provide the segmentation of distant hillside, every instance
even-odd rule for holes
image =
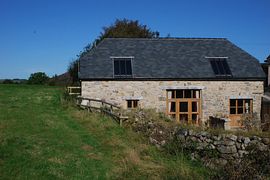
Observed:
[[[67,72],[63,73],[63,74],[50,78],[49,83],[50,84],[61,86],[66,86],[72,84],[72,79],[69,73]]]
[[[24,84],[28,81],[25,79],[21,79],[15,78],[17,79],[0,79],[0,83],[3,84],[1,83],[6,84]]]

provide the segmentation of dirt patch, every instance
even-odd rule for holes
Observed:
[[[48,161],[51,162],[58,164],[64,164],[65,162],[66,161],[62,159],[57,157],[51,157],[53,158],[49,158]]]
[[[89,145],[83,145],[81,148],[86,151],[90,151],[93,150],[93,147]]]
[[[97,160],[101,160],[102,158],[101,159],[100,155],[93,153],[89,153],[85,156],[87,156],[87,158]]]

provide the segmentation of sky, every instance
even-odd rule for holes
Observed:
[[[161,37],[169,35],[172,37],[202,37],[200,38],[218,37],[227,38],[235,44],[262,62],[270,53],[270,0],[134,0],[130,1],[126,0],[0,0],[0,79],[29,78],[30,74],[36,72],[45,72],[48,76],[59,75],[66,72],[68,64],[75,59],[81,50],[89,43],[93,42],[100,34],[104,26],[110,26],[116,19],[128,18],[126,19],[137,20],[141,23],[146,25],[154,31],[159,31]]]

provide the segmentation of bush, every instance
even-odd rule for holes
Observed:
[[[3,82],[3,84],[13,84],[13,81],[10,79],[5,79]]]
[[[251,114],[243,114],[241,117],[240,121],[241,125],[245,128],[244,129],[249,131],[256,130],[260,130],[261,128],[261,123],[260,118],[257,117],[257,113],[253,113]]]
[[[28,84],[34,84],[43,85],[47,83],[49,79],[49,77],[43,72],[38,72],[31,74],[28,80]]]

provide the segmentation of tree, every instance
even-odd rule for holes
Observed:
[[[35,72],[37,73],[32,73],[29,78],[28,80],[28,84],[41,84],[39,85],[43,84],[46,84],[48,82],[49,78],[44,72]]]
[[[73,86],[74,85],[78,85],[79,81],[78,76],[79,60],[78,59],[71,62],[70,63],[68,67],[68,71],[70,76],[71,76]]]
[[[72,62],[70,63],[68,67],[68,71],[71,76],[73,80],[73,84],[78,81],[78,68],[79,58],[83,57],[86,54],[97,45],[105,38],[158,38],[159,36],[159,32],[157,31],[153,31],[145,25],[140,24],[138,20],[119,19],[115,19],[117,20],[111,25],[107,27],[103,27],[103,30],[98,38],[94,40],[94,42],[89,44],[81,51],[79,55],[77,55],[78,59]]]
[[[97,45],[105,38],[158,38],[159,36],[159,32],[157,31],[152,31],[149,27],[148,29],[147,25],[140,24],[138,20],[130,20],[123,18],[125,19],[116,19],[116,21],[111,25],[107,27],[103,27],[103,32],[100,33],[100,35],[94,42],[87,45],[80,54],[79,57],[81,57],[88,52]]]

